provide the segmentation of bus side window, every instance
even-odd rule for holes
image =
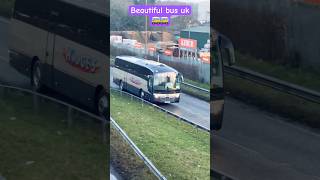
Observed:
[[[49,15],[48,13],[50,5],[46,2],[39,0],[31,0],[27,1],[23,0],[16,0],[13,16],[21,20],[21,19],[33,25],[46,29],[48,28],[49,19]],[[34,4],[38,4],[35,7]],[[40,7],[42,8],[37,8]]]
[[[133,73],[132,64],[133,63],[128,62],[127,61],[125,65],[126,67],[126,68],[129,73]]]
[[[119,68],[119,61],[121,61],[117,58],[116,58],[114,63],[116,68]]]
[[[115,66],[120,69],[123,70],[124,70],[124,65],[125,65],[123,60],[118,58],[115,60]]]
[[[118,62],[117,59],[117,57],[114,62],[114,66],[117,67],[118,66],[117,63]]]
[[[139,76],[139,72],[140,73],[137,65],[133,64],[131,64],[132,74],[136,76]]]
[[[102,38],[105,37],[105,31],[102,27],[106,27],[107,25],[106,17],[98,14],[94,12],[78,7],[76,7],[62,1],[49,1],[53,3],[51,11],[54,12],[58,12],[51,16],[51,21],[55,23],[61,25],[58,28],[57,33],[71,40],[87,46],[100,51],[106,54],[107,48],[107,38]],[[72,8],[72,11],[69,10]],[[96,28],[100,27],[102,28]]]
[[[125,69],[125,62],[121,59],[120,58],[118,62],[120,63],[118,63],[120,68],[121,69]]]

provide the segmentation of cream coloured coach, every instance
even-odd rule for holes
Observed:
[[[113,81],[118,85],[121,90],[126,90],[143,98],[152,102],[161,103],[176,103],[180,101],[181,88],[181,84],[183,80],[183,76],[179,72],[172,68],[164,64],[157,62],[149,60],[142,59],[130,56],[117,56],[115,60],[115,67],[113,71]]]
[[[105,112],[109,105],[109,58],[106,53],[109,52],[109,43],[108,34],[107,1],[101,0],[90,1],[76,0],[16,0],[13,16],[11,20],[11,26],[9,46],[10,64],[20,72],[30,77],[31,83],[34,89],[38,91],[46,87],[54,90],[82,104],[92,108],[101,115]]]

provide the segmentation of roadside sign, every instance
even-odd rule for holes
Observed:
[[[154,47],[149,47],[149,51],[155,52],[156,50],[156,48]]]
[[[181,38],[177,41],[179,41],[179,46],[180,48],[195,49],[197,48],[197,40],[184,38]]]
[[[129,39],[123,39],[123,44],[126,45],[131,46],[131,47],[135,46],[135,45],[137,42],[137,40]]]
[[[206,63],[210,63],[210,52],[203,52],[199,53],[199,54],[201,61],[205,62]]]
[[[111,35],[110,37],[110,41],[113,43],[122,43],[122,36]]]
[[[142,43],[136,42],[135,45],[136,48],[142,48]]]
[[[165,50],[164,53],[164,54],[168,56],[172,56],[173,55],[173,51],[169,50]]]
[[[205,63],[208,63],[209,65],[210,61],[210,57],[201,57],[203,58],[199,58]]]

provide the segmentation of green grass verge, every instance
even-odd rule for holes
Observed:
[[[136,155],[134,151],[130,146],[117,131],[113,126],[111,126],[110,133],[110,147],[111,163],[112,165],[117,171],[120,175],[121,176],[131,180],[140,180],[142,179],[155,180],[157,179],[152,173],[149,169],[140,158]]]
[[[63,179],[78,180],[91,179],[104,180],[108,178],[109,159],[106,145],[102,143],[101,124],[92,122],[92,119],[88,118],[83,114],[74,113],[72,126],[67,126],[66,117],[67,119],[67,111],[65,107],[42,101],[40,101],[38,114],[35,114],[32,101],[32,97],[13,91],[4,91],[0,89],[0,150],[0,174],[7,179],[41,180],[44,179]]]
[[[210,167],[210,137],[209,133],[202,131],[191,126],[150,106],[145,103],[143,107],[140,101],[132,100],[125,95],[121,96],[115,92],[111,92],[111,115],[117,122],[127,133],[128,135],[142,151],[168,179],[209,179]]]
[[[210,101],[210,94],[196,89],[185,85],[181,85],[182,92],[203,100],[206,101]],[[201,88],[208,89],[208,91],[210,87],[209,84],[203,83],[198,82],[187,79],[185,79],[185,82],[196,86]]]
[[[236,53],[236,65],[250,69],[257,72],[277,78],[308,88],[318,91],[320,91],[320,67],[318,68],[303,67],[299,68],[295,68],[288,66],[273,63],[259,59],[253,58],[252,56],[240,54],[241,53]]]
[[[188,79],[184,79],[185,82],[196,86],[201,88],[209,90],[210,88],[210,84],[208,83],[203,83],[195,81]]]
[[[12,8],[13,10],[15,0],[0,0],[0,16],[7,17],[5,18],[10,18],[12,14]]]
[[[320,105],[302,99],[295,96],[280,92],[271,88],[259,85],[250,81],[239,78],[234,76],[226,75],[225,78],[225,87],[228,92],[230,92],[230,95],[245,102],[256,105],[256,106],[261,108],[275,113],[288,118],[291,120],[311,126],[311,127],[320,128]]]

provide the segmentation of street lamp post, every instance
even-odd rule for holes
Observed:
[[[191,24],[191,20],[189,20],[188,27],[188,31],[189,29],[188,34],[189,34],[188,38],[190,39],[190,30]]]
[[[189,20],[188,25],[188,37],[190,40],[190,30],[191,24],[191,20]],[[187,59],[189,59],[191,55],[189,57],[190,51],[188,48],[187,53]]]
[[[145,21],[145,55],[147,55],[147,50],[148,36],[147,27],[148,23],[147,25],[148,17],[149,16],[144,17],[146,18]],[[145,0],[145,4],[147,7],[147,0]]]

